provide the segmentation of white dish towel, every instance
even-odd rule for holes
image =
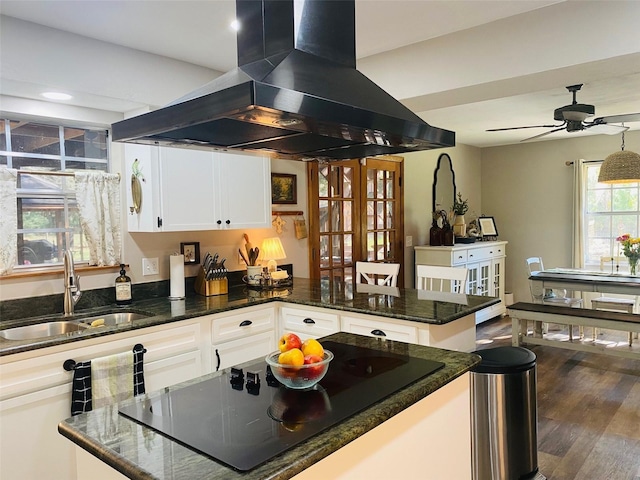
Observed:
[[[95,409],[114,403],[133,398],[134,389],[133,372],[133,363],[134,355],[132,351],[129,351],[95,359],[91,361],[91,368],[92,408]]]

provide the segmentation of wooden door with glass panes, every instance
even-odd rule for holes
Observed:
[[[355,277],[355,261],[370,261],[402,263],[402,246],[403,230],[402,211],[403,199],[401,181],[403,160],[399,157],[385,157],[381,159],[350,160],[308,164],[310,228],[310,270],[312,278],[333,279],[352,282]],[[402,266],[397,285],[403,284]]]

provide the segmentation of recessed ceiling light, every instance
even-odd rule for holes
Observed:
[[[230,27],[235,31],[239,31],[241,26],[239,21],[236,19],[235,19],[230,23]]]
[[[70,95],[65,93],[55,92],[45,92],[41,94],[42,96],[48,99],[57,100],[68,100],[72,98],[74,98]]]

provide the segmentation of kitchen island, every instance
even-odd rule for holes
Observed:
[[[431,360],[445,364],[441,369],[398,390],[374,404],[246,472],[240,472],[119,414],[115,405],[70,418],[59,424],[59,432],[80,447],[77,451],[79,478],[118,478],[113,468],[128,478],[174,480],[199,478],[232,480],[237,479],[338,478],[401,478],[471,478],[469,369],[481,360],[477,355],[450,351],[344,333],[338,333],[322,339],[411,357]],[[221,371],[146,395],[149,401],[165,392],[184,388],[226,373]],[[219,406],[212,404],[210,408],[213,415]]]

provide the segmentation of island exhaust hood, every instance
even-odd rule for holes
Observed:
[[[338,160],[455,146],[455,133],[430,126],[357,70],[355,56],[355,0],[236,0],[236,14],[241,26],[237,36],[238,67],[189,94],[160,109],[112,124],[112,137],[114,141],[166,146],[248,151],[280,158],[303,160]]]

